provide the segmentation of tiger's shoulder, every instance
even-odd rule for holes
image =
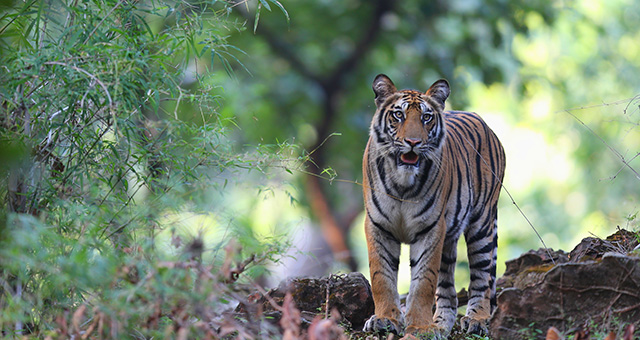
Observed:
[[[443,111],[442,115],[447,128],[447,132],[455,132],[455,131],[471,133],[475,132],[476,133],[483,132],[479,137],[490,138],[497,138],[493,131],[482,117],[478,113],[469,111],[458,111],[452,110],[450,111]]]

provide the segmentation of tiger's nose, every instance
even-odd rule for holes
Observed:
[[[421,142],[421,140],[419,139],[406,138],[405,141],[407,143],[412,147],[414,147],[420,144]]]

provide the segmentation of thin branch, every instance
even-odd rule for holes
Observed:
[[[110,9],[110,10],[104,17],[95,27],[93,30],[87,37],[83,43],[83,46],[87,44],[89,40],[97,30],[104,22],[107,18],[110,18],[112,13],[124,2],[124,0],[120,0],[114,7]]]
[[[45,65],[58,65],[70,68],[86,75],[96,82],[101,86],[105,93],[107,97],[109,103],[109,107],[113,110],[113,102],[110,94],[105,84],[96,76],[81,68],[61,62],[55,61],[44,62]]]
[[[629,100],[628,101],[627,105],[623,111],[623,114],[627,115],[627,111],[633,102],[636,101],[640,100],[640,94],[635,96]],[[640,105],[638,105],[639,110],[640,109]]]
[[[625,115],[627,110],[628,109],[633,101],[639,98],[640,98],[640,94],[633,97],[619,100],[611,102],[608,103],[604,102],[600,104],[587,105],[573,108],[566,109],[554,112],[555,114],[568,111],[573,111],[590,109],[616,105],[627,104],[624,110]]]
[[[633,168],[629,163],[629,162],[625,160],[624,156],[617,151],[617,150],[612,147],[599,135],[585,123],[579,118],[569,110],[565,110],[566,113],[570,115],[575,119],[581,124],[597,138],[615,155],[619,158],[622,163],[633,172],[638,180],[640,180],[640,173]]]
[[[108,100],[110,113],[112,118],[114,131],[117,131],[117,121],[113,101],[110,94],[108,89],[104,83],[96,76],[83,69],[76,66],[61,62],[55,61],[44,62],[44,65],[58,65],[70,68],[76,71],[84,74],[89,77],[96,82],[101,86],[106,95]],[[115,135],[117,136],[117,132]]]

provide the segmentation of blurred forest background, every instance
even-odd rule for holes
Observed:
[[[507,152],[506,188],[550,248],[570,250],[579,240],[592,234],[603,237],[620,228],[637,228],[640,141],[638,130],[640,97],[640,52],[634,42],[640,38],[640,29],[635,23],[640,17],[640,4],[630,1],[455,1],[341,1],[294,2],[286,5],[292,21],[288,22],[280,11],[264,13],[254,34],[237,33],[228,40],[249,55],[240,59],[249,70],[236,72],[234,80],[222,75],[218,78],[223,85],[221,115],[237,123],[233,139],[248,145],[283,142],[299,145],[311,154],[312,163],[305,168],[311,175],[298,173],[283,178],[295,186],[276,190],[272,197],[262,196],[251,198],[258,208],[253,218],[255,229],[269,236],[291,222],[291,232],[303,241],[321,225],[332,249],[353,270],[367,271],[366,249],[362,231],[362,215],[361,182],[361,158],[374,108],[371,81],[379,72],[389,75],[399,88],[427,89],[436,79],[447,78],[453,86],[448,108],[480,112],[501,139]],[[542,245],[534,231],[503,190],[499,212],[499,273],[505,261]],[[460,255],[458,283],[466,280],[464,255]],[[310,263],[330,265],[321,252]],[[235,16],[254,23],[245,11],[238,9]],[[292,206],[286,203],[291,195],[299,202]],[[344,235],[345,247],[334,235]],[[299,267],[291,267],[285,272],[298,273]],[[315,251],[317,243],[307,246]]]
[[[629,0],[543,1],[463,0],[441,1],[344,0],[296,1],[241,1],[13,0],[0,3],[0,145],[1,197],[6,208],[0,213],[0,328],[5,332],[40,334],[72,323],[81,306],[92,306],[92,320],[110,320],[111,335],[124,331],[153,337],[172,332],[207,332],[206,327],[187,326],[187,315],[201,320],[214,318],[235,293],[226,283],[239,281],[275,285],[282,277],[357,270],[367,273],[366,247],[362,231],[361,160],[374,107],[371,83],[377,73],[389,74],[399,88],[425,89],[438,78],[447,78],[453,87],[447,108],[480,112],[502,141],[507,154],[507,171],[499,211],[499,275],[504,269],[503,262],[529,249],[542,247],[533,225],[548,247],[569,250],[578,240],[591,234],[604,237],[619,227],[638,230],[640,171],[640,2]],[[458,288],[467,284],[464,251],[459,252]],[[162,323],[161,308],[184,318],[184,324]],[[210,280],[218,285],[204,287],[199,280]]]

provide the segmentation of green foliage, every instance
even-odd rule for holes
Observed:
[[[70,336],[82,332],[115,338],[124,337],[209,336],[223,323],[201,324],[193,320],[208,322],[230,307],[239,285],[262,273],[266,264],[278,260],[288,243],[280,236],[263,239],[249,232],[247,226],[225,219],[224,188],[239,174],[255,168],[255,177],[270,178],[272,169],[296,169],[304,160],[289,142],[245,153],[233,149],[225,128],[229,123],[217,114],[219,88],[208,76],[220,70],[233,74],[231,63],[242,51],[227,43],[224,36],[231,30],[243,30],[243,25],[228,18],[229,4],[222,2],[136,1],[37,1],[9,3],[0,16],[0,145],[1,197],[5,206],[0,217],[0,331],[5,334]],[[205,219],[198,232],[191,226],[180,232],[180,220],[216,213],[223,217]],[[204,236],[216,229],[216,239]],[[280,2],[269,1],[286,12]],[[237,246],[228,244],[235,237]]]
[[[528,328],[525,328],[518,331],[518,336],[522,337],[524,339],[537,339],[543,337],[545,334],[544,330],[540,329],[538,325],[535,324],[537,323],[531,323]]]

